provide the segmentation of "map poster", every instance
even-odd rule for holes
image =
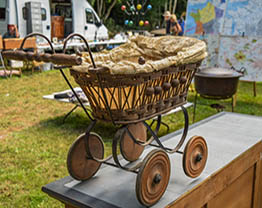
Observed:
[[[262,37],[262,0],[227,0],[227,4],[225,12],[224,20],[223,29],[221,32],[222,35],[243,36],[253,36]]]
[[[216,34],[238,36],[255,36],[262,37],[262,0],[188,0],[186,20],[185,33],[186,35],[201,34]]]
[[[202,62],[204,67],[211,67],[215,66],[229,68],[234,67],[237,69],[245,68],[246,70],[245,76],[241,78],[242,80],[253,81],[262,81],[262,0],[188,0],[185,33],[186,36],[193,36],[203,40],[207,43],[208,57]]]
[[[223,24],[223,19],[225,14],[226,2],[225,0],[189,0],[188,2],[187,9],[186,22],[185,33],[186,35],[190,35],[199,34],[197,35],[206,34],[217,34],[222,30]]]
[[[219,44],[219,39],[220,39],[219,35],[213,34],[215,35],[196,35],[190,36],[204,41],[205,41],[207,45],[207,49],[208,55],[203,61],[202,60],[201,67],[205,68],[208,67],[214,67],[218,66],[218,62]]]
[[[220,44],[218,62],[221,67],[229,68],[232,66],[237,69],[241,69],[243,66],[246,70],[245,75],[240,79],[250,81],[262,81],[262,38],[254,37],[248,37],[220,36]]]

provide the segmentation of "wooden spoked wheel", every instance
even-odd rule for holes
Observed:
[[[144,146],[142,146],[134,142],[130,136],[129,136],[127,131],[124,131],[120,137],[120,150],[123,157],[128,161],[132,162],[138,159],[143,152],[144,148]],[[129,124],[127,127],[135,139],[145,142],[147,139],[147,135],[146,128],[142,122],[134,124]]]
[[[170,161],[168,155],[164,151],[159,149],[155,149],[150,152],[143,161],[142,166],[140,167],[136,182],[136,192],[137,198],[141,204],[147,206],[151,206],[160,200],[166,189],[169,182],[170,174]]]
[[[94,160],[88,158],[86,142],[85,139],[86,135],[82,133],[78,138],[72,145],[68,153],[67,162],[67,166],[69,174],[75,179],[77,180],[81,180],[83,181],[88,179],[95,175],[101,165],[101,163]],[[102,140],[100,136],[92,132],[89,135],[89,144],[90,152],[92,156],[99,159],[103,159],[104,155],[104,145]]]
[[[185,148],[183,156],[183,168],[186,175],[192,178],[198,177],[202,172],[205,167],[207,159],[208,154],[208,150],[206,142],[203,137],[199,136],[193,136],[188,142]]]

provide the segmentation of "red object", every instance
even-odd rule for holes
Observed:
[[[15,25],[13,24],[9,24],[7,25],[8,29],[15,27]]]
[[[146,26],[149,25],[149,21],[146,20],[144,23]]]
[[[121,8],[122,11],[126,10],[126,6],[124,5],[122,5]]]
[[[7,25],[8,31],[12,31],[15,30],[16,25],[12,24],[9,24]]]

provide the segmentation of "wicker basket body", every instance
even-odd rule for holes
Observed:
[[[76,71],[72,69],[70,71],[75,80],[80,86],[90,102],[93,117],[99,120],[113,122],[116,124],[124,124],[135,123],[144,120],[150,119],[156,116],[167,112],[186,103],[188,90],[194,75],[197,69],[200,65],[200,62],[192,64],[188,64],[179,66],[171,66],[162,70],[150,73],[128,74],[121,75],[119,74],[113,75],[109,73],[105,72],[89,73]]]

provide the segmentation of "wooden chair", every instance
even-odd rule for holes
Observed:
[[[0,77],[8,77],[8,73],[5,66],[5,63],[2,56],[3,46],[3,40],[1,34],[0,37],[0,58],[1,64],[0,69],[1,67],[0,73]]]
[[[30,63],[27,61],[22,62],[18,61],[10,61],[4,60],[5,65],[7,70],[6,69],[7,75],[8,73],[11,78],[12,74],[20,75],[21,77],[22,73],[22,70],[26,68],[28,69],[31,68],[32,72],[33,73],[35,69],[38,65],[36,61],[35,63],[33,62]],[[3,50],[12,50],[19,49],[23,40],[22,38],[6,38],[8,39],[3,39]],[[32,38],[28,38],[25,43],[23,48],[26,49],[33,49],[33,51],[36,51],[37,47],[36,46],[36,38],[34,37]]]

